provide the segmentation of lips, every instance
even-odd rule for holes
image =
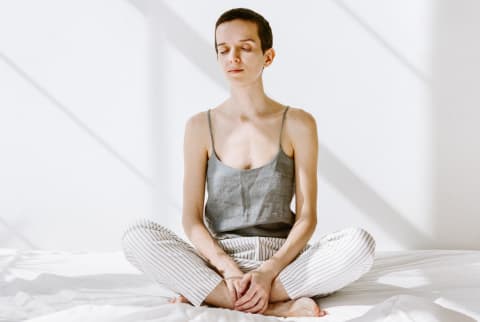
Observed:
[[[227,72],[239,72],[244,70],[242,69],[232,69]]]

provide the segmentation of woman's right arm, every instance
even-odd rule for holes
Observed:
[[[189,239],[202,256],[207,259],[210,264],[214,266],[223,277],[240,276],[243,274],[231,257],[220,247],[205,226],[203,219],[205,193],[206,173],[208,156],[207,151],[207,145],[210,139],[208,124],[206,121],[206,112],[202,112],[194,115],[188,120],[185,127],[184,142],[184,163],[183,196],[182,223],[185,233]]]

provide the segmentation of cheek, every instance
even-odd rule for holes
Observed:
[[[248,65],[252,67],[257,67],[255,66],[263,65],[263,61],[256,55],[255,55],[252,53],[244,53],[241,57],[243,62]]]
[[[219,66],[224,68],[227,67],[228,63],[228,60],[223,56],[219,56],[221,55],[217,56],[217,62],[219,65]]]
[[[256,69],[262,69],[262,68],[264,64],[265,63],[261,60],[256,59],[254,62],[252,60],[252,66],[255,66]]]

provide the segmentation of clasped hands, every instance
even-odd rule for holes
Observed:
[[[254,313],[264,313],[268,307],[270,296],[271,288],[274,277],[272,274],[258,270],[253,270],[242,275],[237,275],[224,278],[231,298],[233,303],[233,309],[245,312]]]

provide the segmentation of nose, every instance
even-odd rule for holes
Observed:
[[[230,57],[230,61],[235,63],[239,63],[240,62],[239,51],[235,50],[231,50],[231,54],[232,53]]]

